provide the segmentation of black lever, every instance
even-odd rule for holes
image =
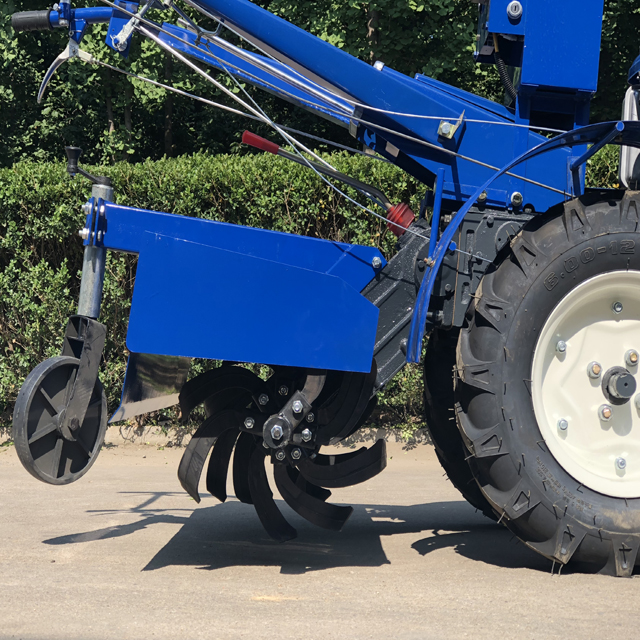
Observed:
[[[94,176],[80,167],[79,164],[79,159],[83,152],[81,148],[75,147],[65,147],[66,154],[68,159],[67,166],[67,171],[72,178],[79,174],[87,178],[94,184],[98,184],[110,187],[113,185],[109,177],[98,177]]]

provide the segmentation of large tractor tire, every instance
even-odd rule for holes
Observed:
[[[509,529],[534,550],[563,565],[571,561],[606,574],[629,576],[634,570],[640,544],[640,401],[636,389],[640,343],[640,192],[595,193],[571,201],[532,221],[512,242],[497,265],[487,273],[468,312],[457,348],[456,418],[473,461],[472,468],[484,494]]]
[[[432,438],[438,460],[452,483],[469,503],[488,517],[496,520],[495,513],[481,491],[466,460],[468,455],[461,436],[455,424],[454,403],[453,372],[456,360],[456,348],[459,334],[458,330],[444,331],[435,330],[430,336],[424,360],[425,415],[428,428]]]

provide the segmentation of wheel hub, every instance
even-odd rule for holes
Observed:
[[[582,484],[605,495],[628,498],[640,497],[640,397],[637,393],[638,362],[637,351],[640,347],[640,272],[617,271],[602,274],[582,283],[561,300],[549,317],[538,339],[532,364],[532,395],[535,414],[543,437],[551,453],[566,471]]]

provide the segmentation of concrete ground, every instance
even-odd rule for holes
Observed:
[[[298,528],[298,540],[281,545],[268,540],[252,508],[231,498],[224,505],[207,495],[199,506],[181,490],[175,474],[182,450],[130,445],[104,449],[91,472],[75,485],[55,488],[36,481],[23,470],[12,447],[0,448],[0,637],[49,640],[166,639],[289,638],[327,639],[394,638],[607,638],[634,637],[640,620],[636,598],[640,598],[640,580],[565,573],[551,577],[551,564],[516,541],[508,531],[477,514],[445,479],[431,447],[423,444],[409,451],[391,443],[388,469],[367,484],[334,491],[333,502],[352,504],[356,510],[342,533],[326,532],[311,526],[280,502],[288,520]]]

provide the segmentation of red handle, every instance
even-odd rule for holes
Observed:
[[[279,145],[269,141],[249,131],[244,131],[242,138],[243,143],[254,147],[263,151],[277,155],[280,149]]]

